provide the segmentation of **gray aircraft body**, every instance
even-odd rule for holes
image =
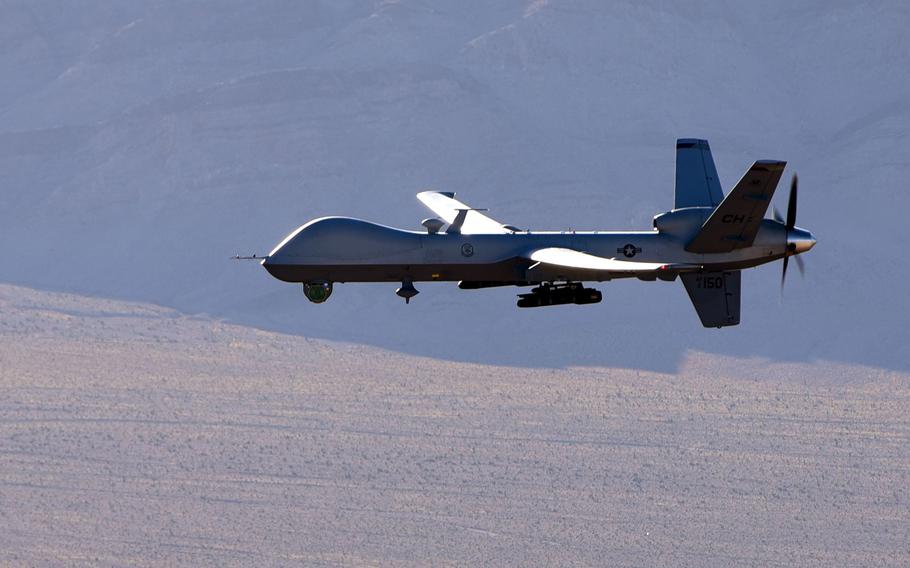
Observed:
[[[721,327],[740,323],[741,270],[782,259],[784,278],[789,257],[808,251],[817,242],[810,232],[795,226],[797,187],[794,175],[786,218],[764,218],[786,163],[781,161],[757,160],[726,196],[722,193],[707,140],[681,139],[677,141],[675,208],[654,218],[652,230],[628,232],[610,231],[533,231],[502,224],[455,199],[453,193],[426,191],[416,196],[440,217],[423,220],[424,231],[407,231],[348,217],[329,217],[313,220],[289,234],[261,263],[276,279],[303,284],[305,297],[318,304],[330,297],[334,283],[361,282],[401,282],[396,293],[407,301],[417,294],[414,281],[455,281],[462,290],[512,285],[534,287],[527,293],[519,294],[518,307],[598,303],[602,293],[583,284],[622,278],[670,281],[681,279],[704,326]]]

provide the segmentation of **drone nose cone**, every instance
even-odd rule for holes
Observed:
[[[274,275],[272,271],[274,263],[271,256],[266,256],[260,263],[262,267],[266,269],[269,273]]]
[[[811,232],[798,228],[794,228],[788,231],[787,240],[788,249],[794,254],[806,252],[813,248],[817,242],[816,238],[812,234]]]

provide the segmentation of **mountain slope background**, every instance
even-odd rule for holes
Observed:
[[[0,561],[5,566],[66,565],[338,565],[403,566],[438,565],[671,566],[906,566],[910,557],[910,469],[906,468],[910,374],[844,365],[768,364],[742,359],[750,379],[730,378],[713,355],[690,353],[675,374],[608,368],[535,369],[452,362],[259,330],[191,316],[157,306],[0,285]]]
[[[910,371],[906,326],[908,312],[905,216],[910,175],[910,8],[900,2],[812,2],[681,6],[668,2],[522,1],[488,2],[330,2],[118,2],[84,6],[7,0],[0,7],[0,240],[6,249],[0,280],[30,287],[147,302],[276,330],[464,361],[533,366],[603,365],[675,370],[689,350],[790,361],[828,360]],[[268,252],[284,235],[313,217],[342,213],[411,229],[427,214],[412,195],[426,187],[451,191],[505,223],[541,229],[647,229],[653,216],[672,207],[675,138],[708,137],[726,191],[755,159],[786,159],[802,179],[798,223],[819,236],[803,281],[794,270],[782,302],[778,290],[780,264],[745,273],[742,326],[720,331],[702,329],[680,284],[625,282],[603,284],[604,303],[594,307],[517,310],[513,290],[462,292],[443,284],[417,286],[424,292],[408,307],[393,295],[394,285],[340,285],[326,305],[309,305],[297,288],[273,280],[257,266],[227,261],[232,253]],[[786,209],[786,186],[782,183],[775,203]]]

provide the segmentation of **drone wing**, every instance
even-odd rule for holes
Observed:
[[[593,272],[607,273],[611,276],[640,276],[644,277],[666,271],[673,273],[686,272],[699,269],[697,265],[676,263],[672,264],[645,262],[637,262],[601,257],[571,249],[555,247],[534,250],[527,258],[538,263],[542,268],[568,270],[566,277],[582,277]]]
[[[448,223],[447,233],[476,234],[506,234],[514,231],[504,226],[491,218],[484,215],[477,209],[472,208],[454,198],[455,192],[446,192],[426,191],[417,194],[417,198],[427,207]]]
[[[668,265],[657,263],[635,262],[597,256],[567,248],[550,247],[533,251],[527,258],[533,261],[554,266],[584,270],[619,272],[640,272],[657,270]]]

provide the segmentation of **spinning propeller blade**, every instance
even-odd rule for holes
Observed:
[[[788,243],[783,261],[783,266],[781,280],[781,295],[783,292],[788,266],[789,257],[794,255],[801,276],[805,277],[805,266],[803,260],[797,255],[796,244],[790,242],[790,233],[795,228],[797,208],[798,190],[798,178],[795,173],[792,178],[788,204],[787,213],[785,222],[776,207],[773,211],[774,219],[780,222],[784,222],[786,227]]]
[[[794,174],[791,184],[786,221],[786,226],[788,230],[794,228],[796,219],[797,208],[798,178],[796,174]]]

